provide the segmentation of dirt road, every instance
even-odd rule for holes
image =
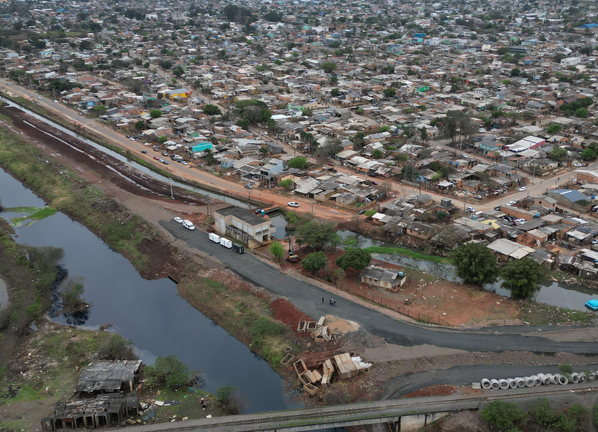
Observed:
[[[312,208],[312,201],[296,197],[289,198],[271,193],[264,190],[246,190],[243,185],[236,182],[229,181],[206,172],[177,164],[164,165],[154,160],[152,154],[141,154],[142,150],[147,149],[143,142],[131,141],[114,130],[90,118],[80,115],[74,110],[53,101],[31,90],[19,86],[4,79],[0,79],[0,90],[19,96],[29,98],[44,109],[56,113],[72,123],[80,125],[89,132],[100,136],[112,144],[129,151],[158,167],[190,181],[210,186],[233,194],[241,199],[247,198],[260,201],[266,204],[286,207],[289,201],[297,201],[300,205],[299,211],[311,212]],[[342,221],[350,219],[351,214],[345,211],[322,206],[316,203],[313,207],[314,216],[331,220]]]

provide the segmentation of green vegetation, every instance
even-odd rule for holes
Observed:
[[[278,261],[282,261],[282,260],[284,256],[284,249],[281,243],[277,241],[275,241],[270,245],[269,249],[272,254]]]
[[[357,238],[354,236],[349,236],[344,240],[343,245],[346,246],[356,246],[357,244]]]
[[[550,154],[550,158],[555,161],[560,162],[564,160],[568,155],[568,151],[567,150],[563,148],[557,147]]]
[[[288,191],[292,190],[293,185],[294,183],[292,179],[284,179],[286,180],[281,180],[278,185]]]
[[[222,410],[226,413],[230,415],[234,415],[239,414],[242,408],[241,402],[236,388],[227,384],[218,388],[216,395],[216,399]]]
[[[345,271],[350,267],[354,269],[358,273],[366,267],[368,266],[371,260],[371,253],[366,250],[358,248],[347,248],[346,252],[336,259],[336,264]]]
[[[502,287],[509,289],[513,298],[530,298],[539,290],[538,283],[545,271],[536,262],[527,257],[522,259],[510,261],[501,271],[500,274],[503,279]]]
[[[481,285],[495,281],[499,273],[499,271],[496,258],[491,251],[482,244],[474,243],[467,243],[460,246],[451,253],[457,271],[457,275],[463,279],[467,283],[471,283]]]
[[[306,244],[310,249],[318,251],[328,247],[335,247],[340,244],[340,238],[336,232],[335,225],[333,222],[320,222],[312,220],[302,225],[298,229],[298,233],[299,235],[295,241],[299,244]]]
[[[158,234],[149,225],[140,218],[124,211],[123,207],[113,200],[105,196],[95,187],[80,179],[72,172],[53,160],[47,161],[42,152],[21,138],[0,127],[0,165],[41,196],[49,203],[49,207],[36,212],[32,217],[39,218],[46,217],[57,210],[63,212],[81,222],[93,231],[100,234],[112,248],[124,254],[142,271],[146,266],[147,257],[136,248],[143,241],[156,241]]]
[[[289,167],[299,169],[305,169],[307,166],[307,159],[304,157],[296,157],[294,158],[289,160]]]
[[[315,252],[308,255],[303,259],[301,263],[303,269],[311,272],[315,274],[320,270],[326,267],[328,260],[326,256],[323,252]]]
[[[175,356],[172,355],[167,357],[158,357],[153,365],[145,367],[145,374],[148,380],[148,384],[151,386],[166,386],[175,389],[190,383],[190,374],[187,366]]]
[[[49,207],[46,207],[42,209],[32,208],[26,208],[29,209],[33,209],[33,213],[27,216],[16,217],[11,219],[11,221],[14,226],[18,226],[24,221],[29,219],[32,220],[41,220],[54,214],[58,211],[57,210]],[[16,211],[10,208],[9,211]],[[25,209],[26,207],[21,208]]]
[[[419,260],[424,260],[433,262],[441,264],[452,264],[452,259],[433,255],[428,255],[417,252],[410,249],[398,247],[386,247],[372,246],[363,249],[373,254],[375,253],[380,254],[394,254],[403,256]]]
[[[493,401],[484,408],[481,413],[482,418],[492,425],[497,427],[500,431],[515,431],[515,423],[523,419],[526,414],[520,407],[513,403],[498,401]]]
[[[535,302],[530,302],[522,306],[520,318],[531,325],[554,325],[565,324],[590,325],[594,323],[595,315],[590,312],[576,311]]]
[[[529,412],[524,411],[517,405],[513,403],[498,401],[493,401],[484,408],[481,413],[482,418],[500,431],[509,432],[521,432],[523,427],[524,430],[553,430],[565,432],[574,432],[585,430],[585,424],[587,416],[587,409],[582,405],[575,403],[561,410],[554,409],[546,398],[539,398]],[[598,412],[596,406],[594,406],[594,416]]]

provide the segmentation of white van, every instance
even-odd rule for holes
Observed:
[[[232,241],[225,238],[221,238],[220,241],[220,245],[226,247],[224,248],[232,249]]]
[[[220,236],[214,233],[210,233],[209,236],[209,240],[210,240],[216,243],[220,243]]]
[[[195,230],[195,226],[194,225],[191,221],[187,220],[184,220],[183,222],[183,226],[188,229],[191,230]]]

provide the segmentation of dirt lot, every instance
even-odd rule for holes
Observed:
[[[398,312],[407,313],[417,320],[418,316],[439,317],[443,324],[451,326],[476,327],[484,325],[497,325],[519,324],[523,322],[517,318],[520,308],[519,303],[473,286],[449,282],[423,272],[374,259],[372,259],[371,264],[403,271],[407,277],[407,281],[396,293],[386,289],[377,287],[371,287],[360,282],[357,273],[351,269],[347,270],[344,278],[335,281],[334,285],[345,290],[352,288],[363,288],[395,302],[399,305],[406,305]],[[335,261],[345,251],[338,249],[333,251],[324,251],[328,259],[327,268],[314,275],[323,281],[327,280],[327,275],[337,268]],[[308,277],[313,277],[313,273],[303,270],[300,263],[292,263],[285,260],[280,264],[283,270],[293,269]],[[303,249],[295,250],[301,260],[311,252]],[[268,246],[264,246],[258,250],[271,257]],[[284,248],[288,251],[288,242],[282,242]],[[409,305],[405,304],[409,299]]]

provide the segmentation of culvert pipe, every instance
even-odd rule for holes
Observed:
[[[570,376],[570,381],[575,384],[580,382],[579,374],[577,373],[572,373]]]
[[[553,383],[553,376],[550,374],[546,374],[545,376],[544,374],[543,384],[545,385],[549,385]]]
[[[596,372],[592,371],[589,376],[589,378],[588,376],[589,381],[593,381],[596,380]]]
[[[526,382],[524,378],[518,377],[516,378],[515,379],[518,388],[522,388],[525,387]]]
[[[525,377],[525,383],[526,387],[533,387],[535,384],[535,378],[530,376],[531,377]]]
[[[481,380],[481,385],[483,389],[488,390],[492,388],[492,384],[490,380],[486,378],[485,378]]]
[[[543,383],[537,375],[533,375],[529,377],[532,381],[532,385],[530,386],[539,386]]]
[[[545,375],[543,373],[539,373],[535,376],[540,380],[542,386],[543,383],[544,384]]]
[[[499,381],[495,379],[492,379],[491,382],[491,389],[494,390],[498,390],[500,387]]]
[[[558,381],[560,385],[566,385],[570,382],[569,381],[567,377],[562,375],[558,375]]]
[[[505,390],[509,388],[509,384],[507,380],[503,379],[500,379],[499,382],[499,386],[501,390]]]
[[[588,379],[585,373],[581,372],[583,373],[579,373],[579,382],[581,383],[585,383]]]
[[[507,378],[508,385],[509,383],[509,388],[513,389],[517,388],[517,383],[515,379],[509,378],[508,380]]]

